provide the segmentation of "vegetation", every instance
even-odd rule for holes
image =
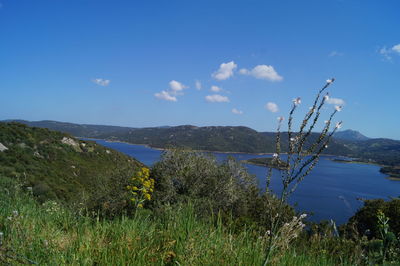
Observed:
[[[269,232],[265,230],[269,225],[258,221],[269,216],[248,215],[245,219],[241,215],[247,213],[231,207],[218,210],[216,201],[229,200],[229,194],[218,198],[212,193],[199,193],[189,185],[186,190],[175,190],[174,197],[170,197],[168,191],[157,190],[163,186],[155,186],[154,198],[132,216],[127,213],[116,216],[112,219],[104,219],[100,212],[94,214],[83,207],[76,212],[52,200],[42,203],[38,202],[29,190],[18,183],[16,179],[0,176],[0,264],[12,264],[34,262],[45,265],[155,265],[187,264],[192,265],[261,265],[265,257]],[[389,247],[390,252],[382,254],[383,240],[379,233],[369,239],[363,234],[338,233],[333,225],[328,223],[312,224],[305,228],[299,225],[299,216],[293,216],[293,209],[288,207],[284,213],[287,213],[277,244],[280,251],[271,257],[271,265],[366,265],[378,263],[398,263],[400,259],[395,242],[385,240],[385,246]],[[190,160],[194,163],[172,176],[178,176],[177,180],[188,181],[186,173],[195,172],[205,159],[204,155],[196,155],[192,153]],[[166,154],[163,163],[173,163],[176,159],[176,165],[180,166],[180,159],[188,157],[188,153],[180,157],[177,151],[173,151],[175,159]],[[204,213],[199,207],[209,201],[215,208]],[[163,179],[169,180],[175,170],[171,170],[169,174],[155,179],[156,184]],[[205,177],[210,181],[218,167],[214,167]],[[392,216],[384,208],[382,212],[392,220]],[[196,195],[193,202],[188,199],[187,195]],[[386,231],[390,233],[392,226],[390,222]],[[378,217],[375,217],[376,224],[380,223]],[[202,187],[201,182],[193,187]],[[271,207],[267,205],[265,211]],[[218,179],[216,174],[214,182]]]
[[[127,156],[115,151],[107,149],[93,142],[77,140],[69,135],[40,128],[34,128],[18,123],[0,123],[0,143],[4,144],[8,149],[0,153],[0,175],[16,179],[26,188],[31,188],[34,196],[41,202],[49,200],[55,200],[71,206],[82,206],[94,210],[101,209],[114,214],[126,207],[129,194],[125,188],[128,184],[129,178],[142,167],[141,163]]]
[[[158,148],[167,148],[172,146],[176,146],[198,150],[229,152],[266,153],[271,153],[275,151],[275,132],[258,132],[246,127],[198,127],[189,125],[173,127],[135,128],[93,125],[83,125],[50,121],[40,121],[36,122],[20,121],[29,125],[48,128],[69,133],[75,136],[83,137],[107,139],[113,141],[122,141],[137,144],[143,144]],[[330,142],[329,146],[323,153],[327,154],[344,156],[356,158],[361,161],[368,163],[376,163],[389,166],[400,166],[400,141],[396,140],[378,138],[376,139],[370,139],[355,131],[349,130],[336,132]],[[288,132],[281,132],[281,148],[283,152],[289,151]],[[307,146],[318,140],[319,133],[311,132],[305,144]],[[296,137],[296,132],[294,132],[292,137]]]
[[[243,163],[269,167],[275,168],[283,170],[283,169],[287,169],[288,166],[286,162],[282,160],[276,160],[272,158],[268,158],[262,157],[264,158],[254,158],[246,160],[243,161]]]

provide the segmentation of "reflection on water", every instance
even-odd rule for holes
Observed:
[[[397,197],[400,196],[400,181],[395,181],[387,179],[385,175],[379,172],[379,166],[363,164],[351,164],[341,163],[330,161],[334,157],[322,156],[319,162],[309,176],[307,176],[294,193],[289,200],[291,204],[296,204],[296,209],[303,212],[313,213],[311,220],[316,221],[334,219],[338,225],[345,222],[354,214],[356,210],[362,206],[360,199],[365,199]],[[160,159],[162,151],[150,148],[145,146],[114,142],[107,142],[103,140],[96,140],[97,143],[114,149],[136,158],[137,159],[147,165],[151,165]],[[261,189],[265,189],[265,179],[267,168],[253,165],[246,165],[249,172],[256,175]],[[229,156],[233,156],[238,160],[243,160],[264,156],[251,154],[219,153],[213,153],[220,162]],[[274,170],[271,182],[271,187],[275,193],[279,193],[281,189],[280,175],[278,170]]]

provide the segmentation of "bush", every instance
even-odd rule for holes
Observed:
[[[382,211],[389,219],[389,225],[391,230],[396,236],[400,236],[400,220],[397,218],[400,217],[400,199],[398,198],[389,201],[385,201],[382,199],[366,200],[363,207],[357,211],[355,215],[351,217],[346,225],[342,227],[342,231],[350,236],[354,236],[357,234],[361,235],[365,235],[369,238],[378,238],[380,237],[379,233],[378,220],[377,216],[379,211]]]
[[[199,215],[204,216],[215,215],[220,212],[234,227],[250,226],[254,225],[265,230],[270,229],[270,217],[276,213],[278,202],[270,193],[261,195],[254,176],[248,173],[244,166],[242,165],[233,158],[229,158],[222,163],[218,163],[215,158],[209,154],[200,153],[191,151],[174,149],[176,150],[168,150],[164,152],[160,161],[153,166],[152,175],[155,180],[155,185],[154,200],[151,208],[162,209],[167,205],[172,205],[189,202],[194,202],[197,211]],[[281,220],[284,223],[293,217],[294,213],[293,209],[285,204],[285,218]]]

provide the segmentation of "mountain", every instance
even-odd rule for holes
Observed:
[[[337,139],[355,141],[364,141],[370,139],[359,132],[354,130],[348,129],[350,130],[339,131],[335,133],[334,137]]]
[[[72,135],[78,137],[97,138],[99,135],[108,134],[121,131],[122,132],[134,129],[134,128],[116,126],[100,125],[77,124],[73,123],[61,122],[48,120],[38,121],[14,120],[5,120],[1,122],[15,122],[25,124],[29,126],[36,127],[47,128],[55,131],[59,131],[71,134]]]
[[[4,148],[0,152],[0,176],[18,179],[25,189],[28,187],[32,188],[32,192],[40,201],[55,200],[71,206],[78,206],[89,209],[103,209],[107,212],[114,213],[124,207],[128,198],[128,192],[125,188],[130,178],[144,165],[132,158],[116,151],[108,149],[91,141],[81,141],[68,134],[35,127],[30,127],[24,124],[12,122],[10,123],[0,123],[0,142]]]
[[[213,126],[199,127],[191,125],[165,127],[135,128],[113,126],[91,125],[84,125],[51,121],[40,121],[36,122],[20,121],[27,124],[61,131],[69,133],[75,136],[93,138],[107,139],[113,141],[122,141],[135,144],[143,144],[158,148],[166,148],[172,146],[186,147],[198,150],[202,150],[226,152],[265,153],[269,152],[275,152],[275,144],[276,132],[258,132],[250,128],[242,126]],[[387,165],[400,165],[400,141],[387,139],[372,139],[368,138],[356,131],[350,130],[337,132],[330,142],[327,149],[325,150],[325,154],[339,155],[357,158],[360,160],[368,162],[374,162]],[[282,152],[288,150],[288,136],[287,132],[282,132],[281,139]],[[307,146],[316,141],[320,133],[311,133],[308,140],[305,145]]]

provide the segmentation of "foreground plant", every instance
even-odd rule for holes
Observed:
[[[343,122],[337,122],[331,131],[332,120],[337,112],[341,111],[342,106],[335,106],[334,110],[324,124],[322,131],[314,142],[309,142],[312,132],[320,118],[322,109],[329,98],[329,92],[322,96],[326,89],[334,82],[334,78],[327,80],[325,85],[319,90],[312,105],[303,120],[298,132],[293,132],[293,116],[298,107],[301,103],[301,98],[297,97],[293,101],[292,107],[289,113],[288,122],[288,129],[287,134],[288,142],[287,159],[281,159],[281,127],[284,117],[278,117],[278,125],[276,139],[276,153],[273,154],[273,161],[279,162],[286,161],[287,168],[281,171],[282,191],[279,196],[279,200],[278,215],[271,216],[271,226],[266,257],[264,265],[270,263],[271,255],[276,249],[285,247],[278,244],[282,239],[282,221],[279,212],[283,207],[289,197],[296,189],[299,183],[310,173],[317,163],[322,152],[327,148],[331,138],[334,134],[341,126]],[[272,175],[272,167],[270,167],[267,174],[266,181],[266,193],[271,192],[270,183]]]
[[[150,171],[147,167],[143,167],[138,173],[131,178],[131,184],[127,186],[127,188],[131,193],[132,196],[131,201],[133,202],[135,209],[139,208],[143,208],[143,204],[147,201],[150,201],[151,199],[152,194],[154,190],[154,179],[150,177]]]

